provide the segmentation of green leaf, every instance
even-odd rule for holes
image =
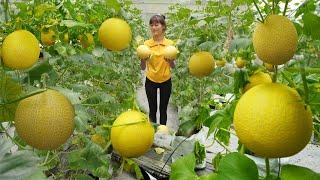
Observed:
[[[80,102],[81,97],[80,93],[74,92],[71,90],[65,88],[59,87],[52,87],[52,89],[54,89],[58,91],[68,98],[71,103],[71,104],[75,105],[77,104],[81,104],[81,100]]]
[[[33,171],[35,172],[24,180],[43,180],[41,179],[45,180],[48,178],[46,176],[43,172],[43,170],[39,169],[35,171]]]
[[[303,28],[300,24],[293,22],[298,34],[299,37],[301,34],[303,34]]]
[[[234,74],[234,92],[235,94],[239,94],[241,90],[247,82],[247,76],[248,76],[246,71],[242,70],[237,70]]]
[[[302,14],[311,13],[309,12],[314,12],[316,8],[315,3],[315,1],[313,0],[306,0],[303,4],[299,6],[295,14],[295,18],[296,18]]]
[[[258,170],[257,166],[254,161],[243,155],[239,153],[235,152],[233,153],[227,154],[226,156],[221,159],[219,166],[218,175],[218,179],[239,180],[258,180]]]
[[[230,133],[224,130],[219,129],[221,128],[226,129],[228,130],[230,127],[232,122],[234,109],[236,104],[234,100],[232,103],[227,105],[224,109],[220,110],[219,110],[213,115],[207,118],[204,124],[205,126],[209,127],[208,137],[211,133],[216,132],[217,132],[215,135],[217,139],[227,145],[229,143]]]
[[[194,170],[196,161],[195,157],[193,153],[190,154],[185,156],[179,159],[173,163],[171,165],[171,169],[170,180],[186,180],[197,179],[197,176]]]
[[[173,163],[171,165],[171,169],[170,180],[212,180],[216,179],[217,175],[216,173],[212,173],[202,176],[197,176],[197,175],[194,170],[196,162],[196,159],[193,153],[192,153],[182,157]]]
[[[217,178],[217,174],[215,173],[211,173],[206,175],[200,176],[199,180],[215,180]]]
[[[78,27],[76,26],[81,27],[88,27],[89,25],[85,23],[81,23],[73,20],[62,20],[60,24],[60,26],[65,26],[70,28],[71,27]]]
[[[108,169],[109,167],[110,158],[109,157],[105,155],[105,153],[102,148],[98,145],[94,143],[89,139],[85,137],[82,138],[82,139],[86,145],[84,148],[73,151],[72,151],[68,157],[69,162],[69,166],[71,169],[78,170],[87,170],[92,172],[94,176],[105,177],[109,177],[109,173],[106,171],[101,170],[104,169]]]
[[[41,4],[35,7],[35,12],[34,12],[36,17],[40,17],[44,15],[43,14],[47,11],[54,11],[56,10],[55,6],[45,3]]]
[[[121,4],[116,0],[106,0],[107,7],[109,7],[115,10],[116,14],[117,13],[119,12],[121,8]]]
[[[215,155],[215,156],[212,160],[212,164],[214,168],[214,169],[218,171],[220,169],[218,169],[220,162],[223,157],[220,151],[219,153]]]
[[[137,163],[134,161],[130,159],[125,159],[125,162],[127,165],[129,169],[130,167],[131,173],[132,171],[135,172],[136,178],[140,180],[141,179],[143,179],[143,175]]]
[[[18,104],[18,102],[7,104],[5,103],[11,102],[19,98],[19,97],[22,92],[22,88],[19,84],[14,81],[9,77],[5,75],[4,77],[0,77],[0,122],[3,121],[12,121],[14,118],[15,111]]]
[[[224,120],[225,115],[225,111],[224,110],[220,110],[218,111],[213,115],[207,118],[204,124],[205,126],[209,127],[209,129],[208,136],[216,130],[216,128],[218,128],[220,123]]]
[[[90,96],[89,96],[85,102],[85,103],[96,104],[100,103],[115,102],[115,98],[110,95],[104,92],[96,92],[98,93],[94,93]]]
[[[80,106],[76,106],[75,109],[76,115],[75,120],[75,124],[76,130],[81,131],[79,132],[83,132],[87,130],[88,122],[89,121],[90,121],[92,117],[90,115],[86,110],[84,107]]]
[[[18,179],[27,179],[32,177],[32,175],[39,177],[38,179],[46,179],[40,177],[44,177],[43,173],[39,172],[40,171],[41,171],[37,166],[39,159],[32,151],[26,151],[28,150],[14,152],[14,154],[10,153],[10,149],[13,145],[10,141],[3,138],[1,139],[0,140],[0,179],[8,179],[13,180]],[[38,174],[39,175],[34,175],[34,174]]]
[[[231,52],[235,52],[241,49],[247,49],[247,47],[248,47],[252,44],[252,40],[249,38],[238,38],[233,40],[232,39],[231,44],[229,50]]]
[[[310,180],[319,180],[320,178],[320,174],[313,171],[307,168],[294,165],[285,165],[281,167],[281,172],[280,176],[281,180],[303,180],[301,179]]]
[[[76,174],[74,177],[74,179],[79,180],[92,180],[95,179],[90,176],[85,174]]]
[[[315,14],[309,13],[305,13],[302,18],[302,19],[304,23],[303,30],[304,28],[304,33],[314,39],[320,39],[320,17]]]
[[[24,82],[30,82],[31,84],[35,82],[33,81],[40,81],[41,79],[42,74],[47,73],[49,76],[49,81],[45,83],[47,83],[47,85],[51,85],[55,84],[56,80],[58,79],[58,75],[54,70],[52,66],[50,65],[48,61],[43,61],[41,62],[32,68],[27,72],[29,76],[24,79]]]
[[[215,51],[217,47],[218,49],[219,45],[217,42],[209,41],[205,41],[207,42],[204,42],[199,45],[199,49],[203,51],[207,51],[212,53],[212,55]]]
[[[196,141],[195,144],[194,152],[196,159],[196,163],[200,164],[200,163],[204,161],[206,157],[206,153],[205,146],[198,141]]]
[[[266,180],[281,180],[275,175],[271,174],[267,176],[263,179]]]

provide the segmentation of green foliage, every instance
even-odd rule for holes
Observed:
[[[238,153],[230,153],[221,159],[219,163],[218,171],[215,173],[211,173],[205,176],[197,176],[194,170],[196,160],[194,154],[190,154],[183,157],[178,160],[171,165],[171,171],[170,180],[181,179],[205,179],[220,180],[224,179],[237,180],[239,179],[244,180],[248,179],[249,180],[258,180],[258,170],[256,165],[254,161],[245,156]]]
[[[195,142],[194,152],[196,160],[196,163],[199,164],[206,160],[205,157],[206,159],[206,153],[205,146],[198,141]]]
[[[0,77],[0,85],[1,83],[0,92],[0,122],[5,121],[12,121],[14,118],[15,110],[17,106],[17,102],[12,102],[15,100],[17,100],[22,92],[22,87],[10,77],[5,75],[6,74],[2,74]]]
[[[237,179],[246,180],[257,180],[258,178],[258,170],[257,166],[254,162],[254,161],[243,155],[239,153],[231,153],[229,154],[228,154],[220,160],[220,161],[217,174],[218,174],[217,179],[222,179],[239,180]]]
[[[304,27],[304,33],[309,36],[313,39],[318,40],[320,39],[320,16],[318,16],[312,13],[305,13],[302,18],[303,19]]]
[[[75,150],[70,152],[69,157],[68,155],[69,167],[73,170],[81,170],[84,174],[88,171],[94,173],[92,174],[98,177],[105,178],[111,177],[108,171],[110,156],[106,156],[102,148],[91,141],[90,140],[83,137],[83,141],[84,145],[81,149]]]
[[[215,179],[215,176],[217,176],[213,173],[208,174],[205,176],[197,176],[197,175],[194,170],[196,161],[195,155],[192,153],[191,153],[179,159],[173,163],[171,165],[171,169],[170,180],[186,180],[191,179],[198,180]]]
[[[31,151],[25,150],[20,151],[13,153],[12,154],[10,150],[13,146],[12,142],[7,139],[1,137],[0,140],[0,179],[45,179],[45,177],[41,170],[37,165],[40,159],[38,158],[36,154]]]
[[[76,128],[72,136],[62,148],[47,154],[40,151],[36,151],[39,157],[45,158],[44,165],[46,173],[62,179],[69,178],[87,178],[89,173],[102,178],[110,178],[109,169],[110,155],[105,155],[111,153],[110,131],[109,127],[120,113],[128,109],[136,108],[135,90],[141,83],[139,60],[134,53],[138,43],[133,40],[128,48],[120,52],[109,52],[99,44],[97,32],[102,22],[108,18],[118,17],[127,21],[132,29],[133,39],[139,35],[143,38],[147,33],[139,10],[133,7],[131,1],[98,1],[94,0],[64,1],[56,0],[50,1],[29,0],[0,5],[1,10],[5,8],[0,14],[0,40],[15,30],[23,28],[30,31],[40,40],[40,34],[42,30],[55,30],[55,45],[42,47],[43,56],[36,65],[26,71],[11,71],[7,69],[1,68],[1,108],[1,121],[12,121],[14,114],[14,109],[18,101],[30,95],[37,93],[39,88],[52,88],[60,91],[69,99],[74,106],[76,114],[75,121]],[[79,42],[79,37],[87,32],[93,34],[95,43],[87,49],[83,48]],[[103,149],[88,138],[97,133],[105,139],[105,148]],[[18,137],[14,137],[16,142],[20,142],[21,146],[26,146]],[[63,41],[66,33],[69,37],[69,41]],[[23,91],[32,93],[24,95]],[[6,104],[13,99],[14,103]],[[68,173],[60,173],[68,171]]]
[[[62,148],[52,152],[34,151],[44,160],[42,164],[45,172],[61,179],[87,179],[91,178],[88,174],[101,178],[110,178],[109,169],[113,169],[110,163],[110,126],[118,115],[124,110],[137,108],[135,97],[135,89],[141,85],[139,61],[135,54],[135,49],[147,35],[147,30],[141,18],[141,11],[133,7],[131,0],[109,0],[105,1],[89,0],[56,0],[51,1],[29,0],[9,3],[1,0],[0,11],[0,44],[7,35],[17,29],[25,29],[30,31],[40,40],[42,30],[55,30],[55,45],[41,47],[44,57],[33,67],[24,71],[12,71],[1,66],[0,89],[0,121],[12,121],[16,106],[19,100],[41,92],[45,88],[57,89],[69,98],[75,108],[76,115],[75,119],[76,127],[73,135]],[[215,139],[227,145],[229,141],[234,108],[249,75],[258,69],[264,71],[264,67],[257,63],[251,39],[253,30],[258,18],[261,20],[271,13],[286,14],[295,23],[299,36],[297,56],[278,70],[277,81],[295,87],[307,101],[315,117],[315,132],[319,134],[320,94],[319,63],[320,51],[320,33],[319,2],[314,0],[306,1],[296,7],[290,5],[291,1],[256,1],[260,14],[251,0],[236,0],[232,1],[218,1],[196,2],[197,8],[193,9],[177,4],[169,7],[167,37],[174,40],[180,52],[173,74],[173,94],[171,100],[179,109],[179,118],[181,122],[178,134],[190,136],[203,126],[209,127],[209,135],[214,133]],[[234,153],[225,155],[219,154],[213,161],[218,172],[198,177],[194,171],[196,161],[194,155],[185,156],[172,164],[171,179],[258,179],[256,167],[247,157]],[[120,17],[129,23],[133,32],[133,40],[128,48],[120,52],[110,52],[101,47],[97,32],[102,22],[109,17]],[[188,60],[196,51],[208,51],[218,60],[226,59],[227,63],[226,67],[218,67],[207,77],[200,79],[191,76],[188,71]],[[6,173],[4,179],[16,179],[18,174],[11,173],[15,170],[22,173],[29,172],[35,174],[29,178],[38,179],[44,176],[41,170],[30,168],[36,165],[35,155],[19,149],[17,153],[3,156],[6,162],[0,164],[0,168],[10,162],[9,178]],[[94,44],[86,49],[81,46],[78,38],[86,33],[94,34]],[[234,92],[235,101],[217,102],[213,99],[213,95],[224,95]],[[105,140],[103,148],[89,139],[95,134],[100,134]],[[235,67],[234,60],[239,56],[247,62],[245,69],[240,70]],[[141,178],[137,165],[130,161],[126,161],[137,174],[137,178]],[[284,167],[283,176],[293,174],[295,169]],[[25,145],[17,135],[13,139],[22,149]],[[283,9],[285,2],[289,2],[285,13]],[[69,35],[69,41],[64,41],[64,34]],[[1,149],[8,148],[8,144],[1,144]],[[9,157],[19,157],[15,163]],[[305,70],[305,76],[301,75],[301,70]],[[18,166],[19,161],[25,166]],[[213,109],[217,112],[211,114]],[[201,153],[197,155],[203,158]]]
[[[283,66],[278,67],[277,75],[273,72],[269,73],[277,78],[277,82],[287,84],[297,90],[312,109],[314,120],[315,135],[320,137],[319,124],[319,72],[320,43],[319,38],[320,21],[319,16],[319,2],[310,0],[294,4],[290,1],[257,1],[238,0],[228,3],[221,1],[211,1],[201,4],[199,0],[196,9],[189,9],[181,5],[175,5],[170,8],[168,27],[168,36],[176,41],[180,54],[176,62],[176,67],[173,72],[174,89],[173,94],[173,103],[179,107],[179,118],[181,122],[179,130],[190,133],[195,132],[195,125],[197,121],[210,128],[208,136],[213,133],[216,139],[228,146],[230,134],[229,129],[232,122],[234,109],[237,101],[242,94],[242,90],[248,80],[249,75],[256,71],[267,71],[261,62],[257,61],[251,39],[256,22],[261,21],[268,15],[272,13],[285,15],[295,24],[299,37],[298,50],[292,60]],[[215,178],[228,179],[258,179],[257,169],[255,164],[245,156],[231,153],[223,157],[220,153],[214,158],[213,163],[217,171]],[[200,79],[196,79],[189,74],[187,67],[188,61],[192,54],[198,51],[208,51],[218,60],[223,58],[228,62],[225,67],[217,67],[210,76]],[[222,104],[214,102],[212,94],[224,95],[233,92],[236,97],[234,101]],[[239,70],[235,68],[234,61],[239,56],[246,60],[246,69]],[[187,175],[195,179],[194,174],[190,172],[192,168],[183,166],[187,161],[184,156],[184,163],[180,162],[181,169],[175,166],[177,172],[188,171]],[[203,108],[208,105],[216,109],[210,117],[210,108],[206,113]],[[179,177],[173,170],[174,175],[183,179],[182,172]],[[278,179],[273,176],[269,176],[265,179]],[[232,163],[238,167],[232,167]],[[253,3],[256,2],[257,8]]]
[[[307,168],[297,166],[293,165],[286,165],[282,166],[281,174],[280,176],[281,180],[297,180],[302,179],[315,180],[320,178],[320,174],[313,171]]]

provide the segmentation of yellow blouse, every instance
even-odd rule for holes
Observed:
[[[171,78],[170,63],[165,60],[163,54],[165,47],[169,46],[174,44],[173,41],[165,38],[159,43],[155,42],[152,38],[144,42],[144,45],[147,45],[152,51],[153,52],[151,57],[146,63],[147,68],[146,75],[148,79],[154,82],[159,83],[165,82]]]

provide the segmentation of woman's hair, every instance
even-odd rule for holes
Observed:
[[[164,28],[165,31],[166,29],[166,27],[165,16],[161,14],[158,14],[154,15],[150,18],[149,23],[149,25],[152,25],[154,23],[160,23]]]

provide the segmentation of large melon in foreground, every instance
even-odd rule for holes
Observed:
[[[249,90],[241,97],[236,106],[234,114],[234,125],[236,133],[242,143],[250,150],[258,156],[273,158],[292,156],[302,150],[308,143],[311,137],[312,131],[312,115],[310,110],[303,102],[297,91],[285,85],[274,83],[265,83],[263,84],[257,85]]]
[[[148,117],[144,114],[140,112],[132,110],[129,110],[119,115],[116,120],[115,120],[111,129],[111,140],[113,148],[118,152],[121,156],[130,158],[132,157],[136,157],[140,156],[144,154],[149,150],[153,143],[154,137],[154,129],[149,121]]]
[[[20,101],[17,108],[15,115],[15,124],[16,130],[19,136],[29,145],[35,148],[43,150],[52,150],[57,148],[61,145],[65,143],[72,133],[74,128],[74,115],[75,117],[74,109],[72,105],[68,99],[63,95],[57,91],[53,90],[48,90],[44,92],[27,98]]]

